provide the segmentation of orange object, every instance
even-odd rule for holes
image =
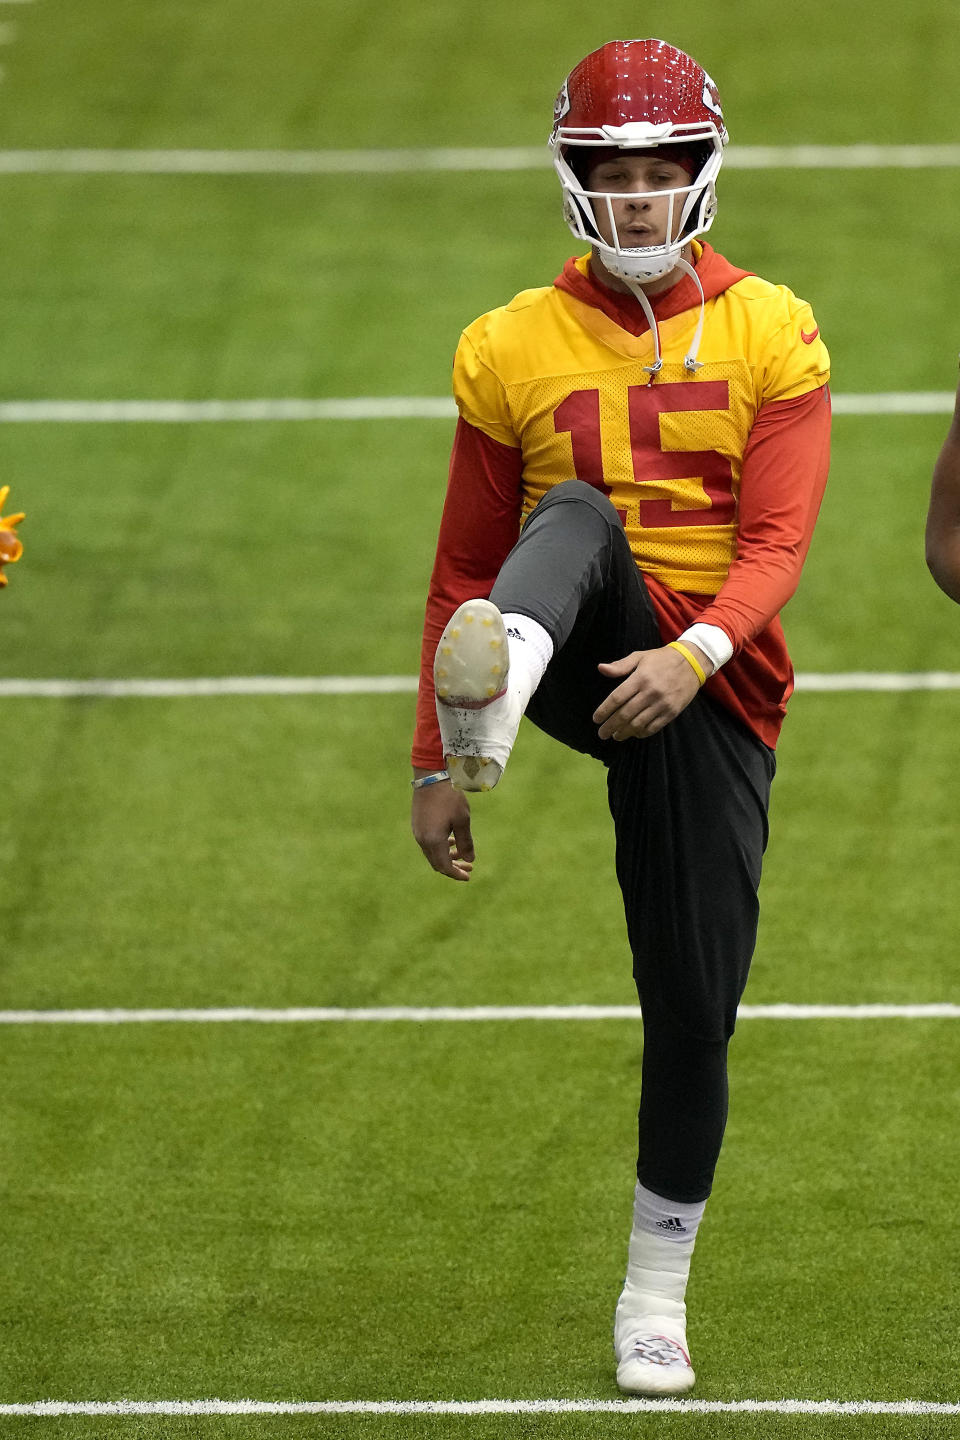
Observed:
[[[9,492],[9,486],[0,486],[0,587],[5,586],[8,581],[1,571],[4,565],[19,560],[23,547],[15,532],[15,527],[25,517],[21,512],[4,517],[1,513]]]

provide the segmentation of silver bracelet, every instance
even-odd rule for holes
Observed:
[[[444,781],[448,781],[450,778],[448,771],[443,769],[428,774],[419,778],[415,778],[411,782],[412,789],[417,790]]]

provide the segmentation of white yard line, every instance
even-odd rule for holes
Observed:
[[[83,680],[61,679],[0,679],[0,698],[169,698],[227,696],[341,695],[403,693],[416,692],[418,680],[412,676],[371,676],[267,677],[228,677],[169,679],[97,679]]]
[[[453,400],[446,397],[361,397],[322,399],[281,398],[237,400],[124,400],[90,401],[60,400],[0,401],[0,423],[168,423],[407,419],[452,419],[458,414]]]
[[[57,149],[0,150],[0,173],[40,174],[61,173],[108,174],[219,174],[252,175],[373,174],[423,172],[524,171],[550,168],[552,162],[545,144],[519,147],[461,147],[345,150]],[[731,146],[724,160],[725,169],[900,169],[955,168],[960,166],[960,143],[916,145],[855,145]]]
[[[273,398],[222,400],[0,400],[0,423],[179,423],[429,419],[452,420],[458,412],[451,397],[382,396],[330,398]],[[832,402],[835,416],[875,416],[953,414],[956,398],[955,391],[917,392],[833,395]]]
[[[796,688],[798,692],[842,693],[851,692],[902,692],[924,690],[955,690],[960,688],[960,673],[935,671],[894,673],[873,672],[800,673],[796,677]]]
[[[47,679],[17,678],[0,679],[0,698],[198,698],[232,696],[358,695],[413,693],[419,688],[417,676],[315,676],[311,677],[237,676],[223,677],[88,679],[51,678]],[[960,672],[864,672],[802,673],[796,676],[796,691],[803,693],[954,691],[960,689]]]
[[[898,415],[952,414],[956,403],[956,392],[888,392],[871,394],[832,394],[832,411],[835,416],[873,416]]]
[[[280,1024],[293,1023],[471,1023],[537,1021],[560,1022],[639,1021],[642,1015],[637,1005],[530,1005],[522,1006],[426,1007],[401,1006],[360,1008],[318,1007],[260,1008],[255,1007],[126,1009],[122,1008],[100,1008],[64,1010],[0,1010],[0,1025],[120,1025],[162,1023],[224,1024],[229,1023]],[[801,1005],[781,1004],[739,1006],[739,1020],[805,1021],[810,1020],[960,1019],[960,1004],[946,1003],[918,1004]]]
[[[0,1416],[105,1416],[184,1415],[203,1416],[276,1415],[411,1415],[572,1414],[595,1413],[622,1414],[728,1414],[759,1413],[789,1415],[960,1416],[960,1404],[914,1400],[890,1401],[815,1401],[795,1399],[719,1401],[639,1398],[614,1400],[574,1399],[443,1401],[330,1401],[274,1402],[249,1399],[235,1400],[80,1401],[76,1402],[47,1400],[20,1404],[0,1404]]]

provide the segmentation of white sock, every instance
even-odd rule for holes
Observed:
[[[686,1347],[686,1317],[685,1294],[696,1235],[707,1202],[684,1203],[668,1200],[638,1184],[635,1192],[633,1225],[629,1242],[627,1273],[615,1316],[614,1343],[619,1356],[630,1338],[648,1328]]]
[[[676,1243],[683,1243],[688,1240],[692,1246],[705,1209],[706,1201],[692,1202],[677,1202],[660,1196],[646,1188],[638,1181],[635,1189],[633,1219],[633,1230],[669,1239]]]
[[[520,720],[553,655],[553,642],[544,627],[527,616],[511,613],[502,613],[508,641],[509,669],[506,693],[482,708],[465,710],[438,704],[437,709],[445,755],[482,755],[495,761],[503,772],[517,736]]]
[[[522,711],[526,709],[530,699],[539,684],[554,653],[553,641],[544,627],[530,617],[512,612],[501,612],[507,633],[510,665],[509,682],[517,684]]]

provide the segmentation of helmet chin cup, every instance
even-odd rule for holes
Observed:
[[[682,255],[683,243],[619,251],[601,242],[593,241],[594,247],[607,271],[621,280],[641,284],[654,281],[670,273],[676,266]]]

